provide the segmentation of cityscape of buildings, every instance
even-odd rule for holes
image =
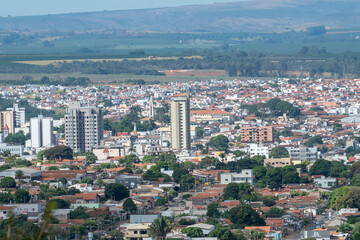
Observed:
[[[160,239],[195,239],[200,240],[231,239],[351,239],[351,231],[344,231],[344,226],[350,226],[349,220],[360,217],[359,201],[338,201],[331,195],[339,189],[352,193],[357,190],[360,155],[360,82],[355,79],[306,79],[291,80],[285,79],[260,80],[256,79],[213,80],[192,82],[171,82],[166,84],[126,85],[97,85],[86,87],[45,86],[35,85],[0,87],[2,99],[13,102],[13,106],[0,110],[0,209],[0,220],[9,219],[9,212],[26,215],[29,221],[40,223],[48,201],[58,201],[66,205],[52,211],[54,219],[50,225],[64,232],[63,239],[93,239],[94,235],[108,239],[156,239],[152,226],[160,219],[170,219],[172,228]],[[41,109],[43,114],[27,116],[30,108]],[[25,200],[16,198],[20,189],[26,192]],[[9,177],[14,179],[14,185],[9,187],[5,183]],[[29,108],[24,108],[19,104],[27,100]],[[7,193],[15,197],[4,198]]]

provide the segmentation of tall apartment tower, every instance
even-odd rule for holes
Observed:
[[[190,143],[191,139],[190,134],[190,94],[178,94],[173,96],[171,102],[171,126],[172,148],[175,150],[186,149],[190,149]]]
[[[33,118],[30,119],[30,125],[31,143],[31,147],[34,148],[46,147],[50,147],[54,145],[53,123],[53,119],[49,117],[44,118],[41,114],[37,117]]]
[[[18,104],[13,104],[13,108],[6,108],[7,111],[14,111],[15,113],[15,118],[16,126],[21,126],[25,124],[25,108],[19,108]]]
[[[149,102],[149,118],[153,118],[154,116],[154,107],[153,96],[151,95]]]
[[[79,102],[70,102],[65,115],[65,135],[66,145],[70,147],[77,152],[84,152],[91,151],[93,147],[98,146],[103,138],[103,116],[101,108],[84,106]]]
[[[15,112],[13,111],[0,111],[0,132],[3,132],[6,127],[9,133],[14,134],[15,132],[16,123],[16,119]]]

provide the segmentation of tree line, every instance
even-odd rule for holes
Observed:
[[[94,74],[123,74],[146,75],[164,75],[160,70],[169,69],[221,69],[225,70],[228,76],[239,76],[254,77],[267,76],[288,77],[292,75],[292,72],[306,73],[313,77],[322,75],[327,72],[334,77],[352,76],[356,77],[360,76],[360,62],[355,53],[331,54],[327,53],[326,49],[319,49],[315,46],[304,46],[297,54],[287,55],[283,55],[271,53],[235,51],[229,52],[214,52],[210,50],[204,51],[200,53],[202,58],[187,59],[180,57],[177,59],[133,61],[134,60],[114,61],[78,61],[57,63],[56,65],[38,66],[29,66],[25,68],[21,64],[5,65],[0,65],[0,73],[71,73]]]

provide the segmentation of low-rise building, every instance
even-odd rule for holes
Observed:
[[[320,187],[323,188],[329,188],[333,187],[337,185],[337,179],[335,178],[322,176],[319,178],[315,178],[314,181],[314,186]]]
[[[253,170],[251,169],[244,169],[239,173],[223,173],[221,174],[221,178],[220,180],[221,184],[238,183],[248,183],[251,185],[253,185]]]
[[[17,154],[21,156],[23,155],[24,151],[24,146],[20,145],[11,145],[7,143],[0,143],[0,152],[9,151],[10,151],[11,155],[13,155]]]
[[[127,230],[125,233],[125,239],[128,240],[141,240],[144,238],[149,238],[150,236],[148,230],[151,224],[152,223],[144,223],[140,224],[131,224],[127,226]]]
[[[230,115],[228,112],[220,110],[194,110],[190,111],[190,117],[194,119],[196,123],[197,122],[216,121],[229,122],[230,120]]]
[[[318,230],[314,229],[316,230],[310,231],[306,231],[308,230],[303,231],[301,235],[301,239],[307,239],[324,240],[330,240],[330,233],[329,231],[324,229]]]
[[[264,162],[264,166],[281,167],[289,166],[293,165],[292,160],[289,158],[271,158],[269,159],[265,159]]]
[[[35,169],[31,168],[27,168],[23,167],[25,168],[13,168],[1,171],[0,173],[0,177],[11,177],[15,178],[16,174],[16,172],[20,170],[21,171],[23,172],[23,177],[21,178],[28,178],[31,180],[40,178],[42,175],[42,171]]]
[[[140,176],[132,176],[124,175],[120,175],[115,177],[115,181],[124,185],[129,188],[133,189],[136,188],[141,185],[142,179]]]
[[[200,228],[202,231],[204,235],[206,235],[210,233],[211,231],[215,229],[214,225],[202,223],[198,223],[198,224],[191,225],[188,227],[193,227]]]

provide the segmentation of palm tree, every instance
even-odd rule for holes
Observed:
[[[167,232],[168,233],[170,233],[173,227],[173,226],[169,219],[165,217],[162,217],[155,219],[155,221],[150,225],[149,230],[150,235],[156,239],[154,240],[165,240]]]
[[[24,174],[22,170],[17,170],[15,173],[15,178],[16,178],[20,181],[21,178]]]
[[[346,233],[351,231],[352,229],[351,225],[349,223],[345,222],[341,223],[338,227],[338,231],[341,232]]]

